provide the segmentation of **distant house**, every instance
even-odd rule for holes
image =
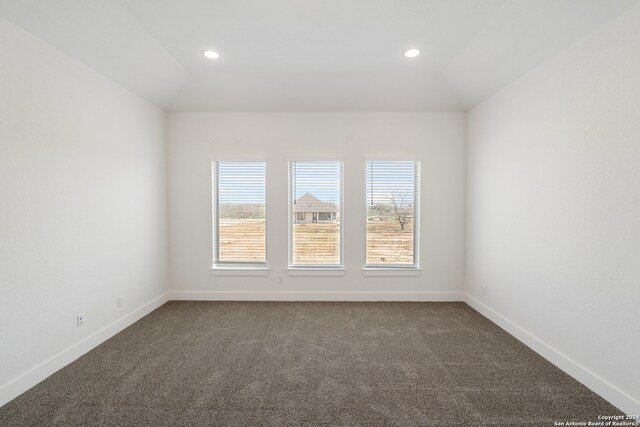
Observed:
[[[293,207],[293,219],[295,223],[331,223],[337,221],[337,209],[334,203],[321,201],[310,193],[307,193],[297,199]]]

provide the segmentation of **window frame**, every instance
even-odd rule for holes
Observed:
[[[420,260],[420,206],[422,189],[421,182],[421,161],[416,159],[396,158],[365,158],[363,162],[364,194],[364,211],[363,215],[364,223],[364,244],[363,253],[364,257],[362,271],[364,276],[404,276],[419,275],[421,271]],[[367,264],[367,231],[368,221],[367,214],[368,210],[367,203],[367,164],[370,162],[414,162],[414,205],[413,228],[413,264]]]
[[[212,251],[211,255],[212,265],[210,269],[213,275],[235,275],[236,273],[252,275],[266,275],[269,271],[268,214],[268,172],[269,168],[267,159],[218,159],[211,161],[211,182],[212,186],[211,190],[212,224]],[[219,189],[219,171],[218,167],[219,163],[264,163],[264,181],[265,203],[264,209],[265,225],[265,243],[264,262],[240,261],[236,261],[232,262],[219,260],[219,201],[218,197]]]
[[[344,160],[340,158],[291,158],[287,160],[287,166],[288,204],[287,208],[288,216],[288,225],[287,229],[288,237],[288,253],[287,257],[288,269],[288,275],[344,275],[344,216],[343,212],[344,206]],[[338,162],[340,170],[339,191],[340,189],[339,232],[339,237],[340,241],[339,248],[339,264],[293,264],[293,202],[294,198],[292,185],[293,181],[292,172],[292,162]]]

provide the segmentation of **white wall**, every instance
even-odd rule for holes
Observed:
[[[464,222],[465,113],[169,113],[168,118],[169,166],[170,284],[175,298],[324,299],[459,299],[463,284]],[[364,257],[364,208],[363,159],[369,156],[375,157],[414,158],[422,162],[421,257],[422,276],[417,277],[382,278],[361,276]],[[343,222],[345,233],[345,265],[347,271],[345,277],[290,277],[285,274],[287,263],[287,161],[292,158],[314,157],[343,159],[345,172]],[[268,277],[212,277],[209,271],[211,264],[211,161],[219,159],[268,158],[267,231],[268,256],[272,271]],[[277,284],[280,275],[285,275],[285,284]]]
[[[79,350],[58,354],[93,336],[93,344],[105,337],[95,333],[167,291],[166,173],[165,114],[0,17],[0,211],[0,405],[68,361],[69,354],[78,355]],[[86,314],[86,325],[76,328],[77,313]],[[124,296],[125,307],[117,309],[116,295]]]
[[[514,323],[511,327],[523,334],[558,363],[628,413],[640,413],[640,47],[640,8],[636,7],[470,111],[468,120],[467,277],[468,293],[485,309]],[[481,286],[487,286],[487,295],[483,295]],[[536,337],[549,347],[534,342]]]

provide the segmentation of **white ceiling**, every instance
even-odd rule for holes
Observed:
[[[464,111],[629,8],[639,4],[640,0],[19,0],[0,0],[0,14],[133,92],[169,111]],[[218,51],[223,57],[214,61],[203,58],[202,51],[209,48]],[[403,51],[414,46],[423,52],[415,59],[403,58]]]

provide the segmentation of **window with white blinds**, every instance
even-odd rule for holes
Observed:
[[[365,161],[366,217],[366,267],[416,267],[417,240],[416,235],[418,228],[417,222],[418,218],[417,212],[419,192],[419,162],[413,161]]]
[[[220,161],[213,163],[212,167],[214,198],[213,196],[214,230],[214,264],[266,264],[266,217],[265,213],[266,191],[266,161]]]
[[[291,267],[340,267],[342,263],[341,203],[342,195],[342,161],[290,161],[289,166],[290,214],[290,232],[289,259]]]

